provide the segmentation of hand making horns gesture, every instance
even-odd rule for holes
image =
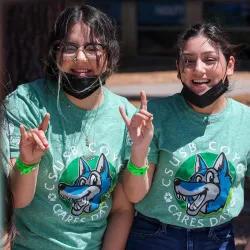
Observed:
[[[140,94],[141,96],[141,103],[140,110],[136,113],[134,115],[131,119],[126,115],[124,110],[121,106],[120,108],[120,112],[123,119],[126,124],[130,136],[132,140],[134,145],[142,146],[144,144],[149,145],[152,139],[154,131],[154,128],[152,123],[153,117],[153,115],[147,111],[147,100],[146,93],[142,90]]]
[[[21,139],[20,142],[19,146],[20,152],[20,159],[24,164],[29,165],[33,165],[37,164],[40,160],[41,158],[49,148],[49,145],[47,139],[45,135],[45,131],[47,130],[50,118],[50,114],[47,113],[44,118],[40,125],[36,128],[26,131],[23,125],[20,126]]]

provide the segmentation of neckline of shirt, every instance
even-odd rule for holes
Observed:
[[[209,124],[221,121],[222,120],[228,115],[231,109],[232,101],[230,98],[225,97],[227,101],[226,107],[221,111],[215,114],[205,114],[197,112],[188,105],[186,101],[181,94],[179,94],[179,98],[180,98],[183,109],[184,112],[193,117],[198,121],[201,123]]]

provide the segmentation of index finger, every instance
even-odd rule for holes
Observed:
[[[140,96],[141,94],[141,109],[147,110],[147,99],[145,91],[141,91]]]
[[[40,125],[39,125],[38,129],[43,130],[45,132],[47,130],[50,118],[50,115],[51,114],[47,113],[44,118]]]

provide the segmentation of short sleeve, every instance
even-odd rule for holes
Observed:
[[[154,131],[154,135],[151,142],[148,155],[148,159],[149,163],[152,163],[157,164],[158,162],[159,146],[158,148],[159,142],[158,144],[160,131],[158,122],[161,120],[157,111],[160,110],[156,107],[155,102],[155,100],[152,100],[148,102],[148,111],[153,114],[154,120],[153,118]]]
[[[37,127],[40,123],[41,119],[40,113],[34,102],[30,100],[31,93],[24,91],[24,87],[20,86],[17,90],[8,96],[6,98],[3,104],[3,109],[5,110],[4,114],[4,122],[5,132],[8,137],[9,142],[10,158],[16,158],[19,154],[20,130],[21,123],[27,130]]]
[[[248,165],[247,163],[247,169],[245,175],[248,177],[250,177],[250,151],[248,154],[247,161]]]
[[[157,164],[158,162],[159,149],[158,146],[158,137],[156,132],[155,132],[152,140],[150,146],[148,156],[148,161],[151,163]]]

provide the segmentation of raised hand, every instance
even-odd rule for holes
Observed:
[[[41,158],[49,148],[49,145],[47,139],[45,135],[45,131],[47,130],[50,118],[50,114],[47,113],[44,118],[40,125],[36,128],[26,131],[23,125],[20,126],[21,139],[20,142],[19,146],[20,152],[20,158],[23,163],[27,165],[33,165],[37,164],[40,160]]]
[[[127,128],[128,128],[129,134],[132,140],[134,145],[142,145],[144,144],[149,145],[152,139],[154,131],[154,128],[152,123],[153,117],[153,115],[147,111],[147,99],[146,95],[144,91],[143,91],[139,94],[141,94],[141,109],[130,119],[126,114],[123,108],[121,106],[120,108],[120,112],[123,119],[126,124]]]

